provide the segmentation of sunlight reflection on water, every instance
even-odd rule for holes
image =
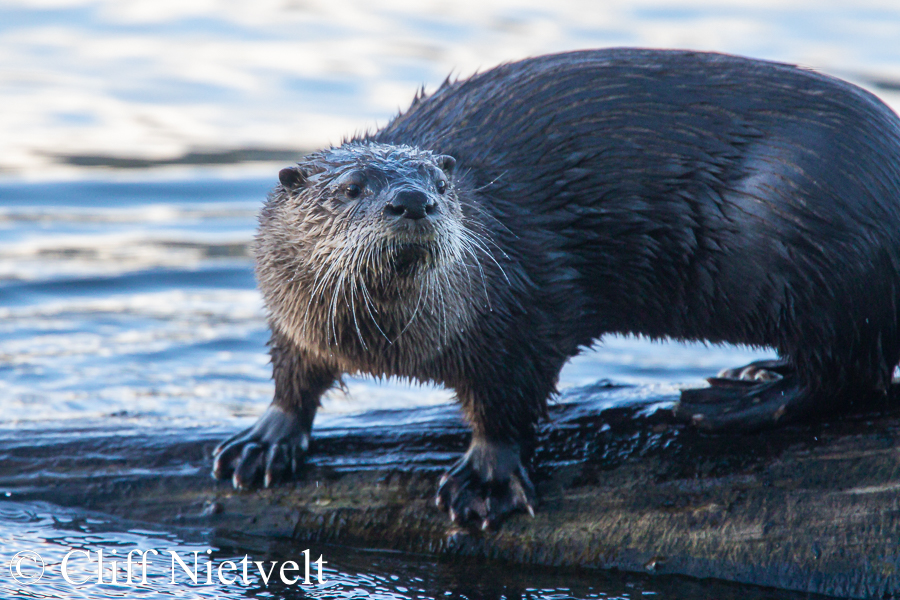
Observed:
[[[601,3],[579,0],[559,2],[458,0],[449,2],[330,0],[196,3],[177,0],[11,0],[0,7],[0,172],[70,176],[74,173],[53,160],[58,154],[176,157],[191,149],[253,147],[307,149],[338,142],[344,135],[385,123],[398,109],[406,107],[419,85],[433,90],[449,73],[459,77],[525,56],[580,48],[624,45],[714,50],[799,63],[859,80],[900,81],[900,58],[894,50],[900,34],[900,6],[887,0],[868,0],[850,5],[839,2],[617,0]],[[897,91],[882,93],[897,106]]]

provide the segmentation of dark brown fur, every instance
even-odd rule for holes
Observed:
[[[900,120],[874,96],[843,81],[790,66],[716,54],[620,49],[545,56],[505,65],[461,82],[448,82],[377,132],[311,156],[283,174],[263,212],[257,244],[259,282],[271,315],[276,396],[262,422],[222,446],[215,470],[242,486],[266,471],[268,479],[291,471],[305,448],[319,396],[345,372],[396,375],[453,387],[474,433],[471,449],[443,482],[438,501],[458,520],[495,521],[511,510],[530,509],[534,494],[522,463],[564,361],[608,332],[775,347],[783,361],[764,365],[774,375],[757,382],[714,380],[715,386],[686,398],[680,413],[710,427],[753,427],[845,407],[856,397],[883,394],[900,356],[897,310],[900,285]],[[414,219],[397,207],[412,198],[433,210]],[[359,197],[348,193],[351,178],[366,183]]]

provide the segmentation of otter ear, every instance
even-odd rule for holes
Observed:
[[[279,173],[279,179],[283,187],[287,190],[292,190],[297,188],[306,183],[309,175],[298,166],[282,169]]]
[[[436,161],[438,165],[449,178],[453,173],[456,163],[456,159],[449,155],[440,155],[436,157]]]

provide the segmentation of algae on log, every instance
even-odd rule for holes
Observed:
[[[269,490],[239,492],[209,477],[211,448],[229,432],[194,429],[167,433],[115,426],[115,416],[106,430],[31,432],[27,439],[0,436],[0,489],[18,500],[39,500],[100,511],[156,524],[203,524],[225,533],[237,532],[423,552],[487,557],[543,565],[569,565],[704,577],[848,597],[880,597],[900,594],[900,413],[855,416],[829,423],[747,435],[709,435],[675,424],[660,403],[674,401],[673,390],[598,384],[566,393],[553,409],[537,450],[535,480],[540,498],[537,516],[514,515],[495,533],[451,527],[446,516],[434,507],[433,496],[441,473],[466,448],[467,434],[453,406],[370,413],[317,428],[313,450],[301,481]]]

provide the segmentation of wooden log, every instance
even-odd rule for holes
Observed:
[[[0,435],[0,490],[16,500],[40,500],[99,511],[159,525],[200,524],[231,532],[433,553],[493,558],[530,564],[610,568],[643,573],[678,574],[858,598],[900,594],[900,413],[853,416],[834,422],[749,435],[708,435],[674,423],[665,409],[653,410],[676,397],[653,388],[599,385],[568,392],[552,410],[552,420],[541,436],[535,479],[541,500],[536,518],[513,516],[495,533],[451,527],[446,516],[434,507],[433,496],[441,472],[465,449],[467,434],[453,406],[368,413],[317,428],[314,449],[301,481],[269,490],[239,492],[209,477],[211,449],[230,431],[194,429],[169,431],[127,425],[127,419],[109,417],[108,426]]]

